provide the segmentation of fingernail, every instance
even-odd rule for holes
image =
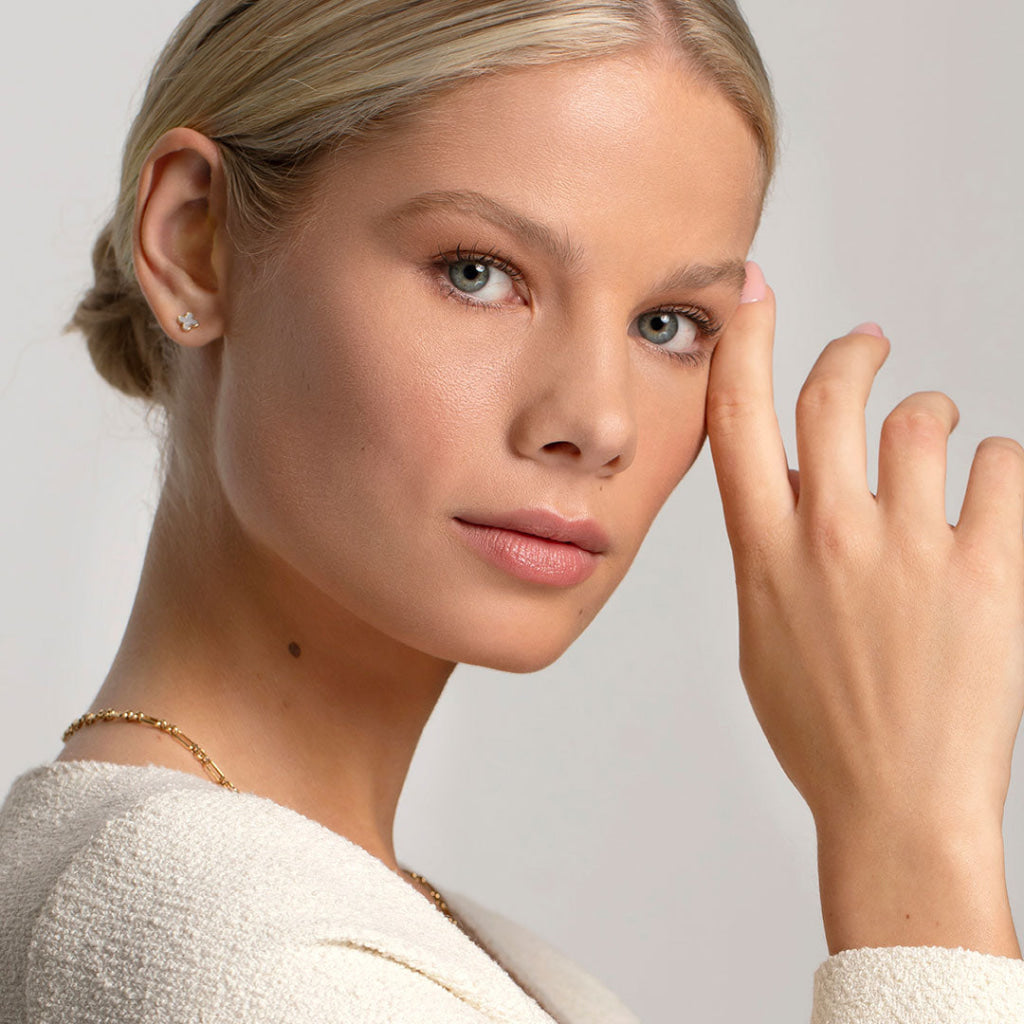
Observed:
[[[758,302],[764,300],[767,293],[767,285],[763,272],[757,263],[753,261],[748,261],[745,266],[746,270],[746,280],[740,298],[740,304]]]
[[[879,337],[884,337],[884,332],[880,325],[874,322],[865,322],[852,329],[849,334],[867,334]]]

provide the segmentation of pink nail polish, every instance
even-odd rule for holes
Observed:
[[[757,263],[749,260],[746,264],[746,281],[740,297],[740,304],[758,302],[764,300],[767,293],[767,285],[763,272]]]
[[[879,337],[884,337],[884,332],[880,325],[874,322],[865,322],[852,329],[849,334],[867,334]]]

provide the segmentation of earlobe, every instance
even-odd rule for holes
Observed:
[[[161,137],[149,153],[140,173],[134,230],[134,257],[137,280],[162,329],[172,340],[190,347],[198,347],[224,335],[224,282],[226,278],[226,190],[219,150],[211,139],[188,128],[175,128]]]

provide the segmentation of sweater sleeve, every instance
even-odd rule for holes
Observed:
[[[895,947],[844,951],[828,959],[815,973],[812,1024],[1024,1024],[1024,961],[982,954],[966,950],[925,947]]]

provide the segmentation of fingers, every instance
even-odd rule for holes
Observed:
[[[729,537],[734,550],[756,540],[770,523],[792,513],[796,503],[790,483],[788,465],[773,402],[772,359],[775,320],[775,299],[756,264],[748,264],[748,288],[726,331],[715,348],[710,369],[706,410],[707,430]]]
[[[800,476],[800,503],[813,511],[824,507],[849,506],[867,502],[871,497],[867,481],[867,458],[865,408],[873,380],[889,353],[889,342],[878,334],[876,325],[864,325],[844,337],[832,341],[821,353],[805,381],[797,401],[796,430]]]
[[[945,498],[948,437],[959,421],[959,412],[954,402],[942,392],[926,391],[911,395],[898,404],[883,422],[880,440],[877,501],[889,520],[911,529],[948,527],[945,512]]]
[[[971,468],[966,492],[956,532],[970,542],[977,544],[991,544],[998,553],[1008,552],[1018,556],[1024,543],[1024,448],[1015,440],[1004,437],[987,437],[979,444]]]

